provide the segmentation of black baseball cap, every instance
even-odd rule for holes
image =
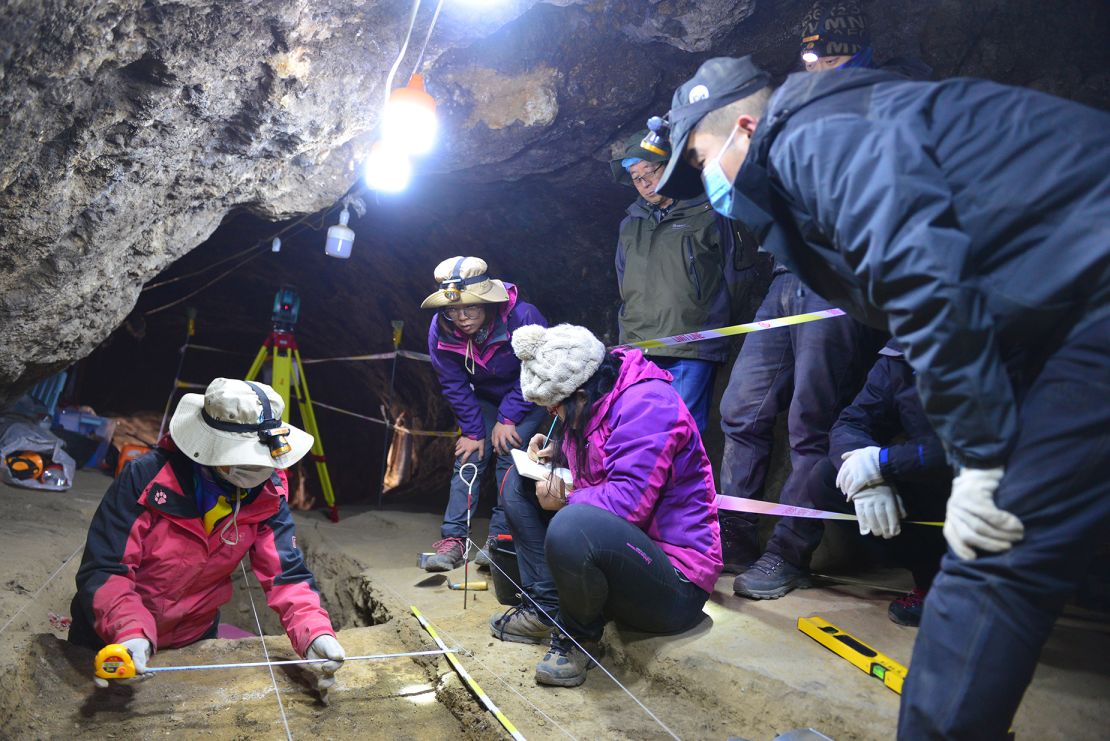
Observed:
[[[666,116],[671,147],[671,157],[655,192],[674,199],[692,198],[705,191],[698,171],[685,161],[684,152],[689,134],[705,115],[712,111],[748,96],[770,85],[770,75],[755,65],[750,56],[741,58],[719,57],[708,60],[699,67],[694,76],[679,87],[673,96],[671,109]]]

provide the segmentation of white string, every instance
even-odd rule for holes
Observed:
[[[541,612],[546,618],[619,687],[667,733],[677,741],[681,741],[680,737],[676,734],[607,669],[598,659],[590,654],[581,644],[542,607],[533,600],[527,598],[529,603]],[[491,566],[499,571],[518,591],[522,596],[526,595],[525,589],[519,585],[502,569],[493,560],[488,552],[483,550],[477,543],[472,543],[479,552],[484,552]]]
[[[466,484],[468,489],[467,500],[466,535],[466,542],[463,555],[464,559],[464,569],[463,610],[467,608],[468,582],[469,552],[472,541],[470,537],[471,529],[472,489],[478,475],[478,469],[476,464],[467,462],[460,466],[459,475],[460,479]],[[473,474],[468,482],[463,472],[469,467],[473,470]]]
[[[386,106],[388,106],[389,100],[391,95],[393,82],[397,71],[407,51],[414,27],[421,0],[414,0],[411,13],[409,26],[405,37],[396,59],[391,67],[387,76],[384,92]]]
[[[30,604],[33,604],[39,595],[45,588],[68,564],[84,547],[84,541],[77,548],[34,593],[28,601],[10,618],[5,623],[0,629],[0,635],[10,626],[15,619],[19,617]]]
[[[244,562],[240,560],[240,564],[244,579],[244,586],[246,590],[263,649],[265,660],[269,666],[268,667],[288,741],[293,741],[277,682],[275,673],[271,662],[260,621],[253,597],[253,590],[250,584]]]

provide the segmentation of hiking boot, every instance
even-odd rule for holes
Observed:
[[[923,612],[926,592],[916,587],[912,591],[892,601],[889,606],[888,613],[890,620],[900,625],[918,628]]]
[[[477,554],[473,562],[477,567],[489,570],[491,562],[490,555],[497,544],[496,536],[491,534],[487,539],[482,549],[478,549]]]
[[[719,518],[723,561],[723,573],[741,574],[748,569],[758,559],[759,553],[753,525],[743,519],[732,516],[723,516]]]
[[[581,685],[586,679],[588,669],[594,666],[594,662],[564,634],[555,630],[549,648],[543,659],[536,665],[535,680],[540,685],[575,687]],[[583,647],[596,657],[599,649],[598,643],[579,640]]]
[[[503,613],[494,614],[489,621],[491,633],[494,637],[504,641],[524,643],[539,645],[548,640],[551,636],[552,627],[533,606],[512,606]]]
[[[736,577],[733,587],[735,594],[754,599],[778,599],[796,588],[804,588],[810,585],[807,571],[792,565],[776,554],[766,552],[748,570]]]
[[[455,537],[448,537],[436,542],[433,546],[435,553],[426,560],[425,570],[429,572],[440,572],[453,570],[463,564],[464,558],[465,542],[463,538]]]

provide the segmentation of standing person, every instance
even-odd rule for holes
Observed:
[[[542,557],[543,563],[522,563],[522,574],[530,570],[553,583],[558,596],[558,624],[567,631],[555,630],[549,650],[536,667],[537,683],[572,687],[583,683],[604,627],[609,618],[647,633],[674,633],[689,629],[701,620],[703,607],[722,569],[714,476],[692,416],[670,384],[670,375],[647,360],[639,350],[618,349],[607,353],[602,343],[584,327],[560,325],[549,330],[539,326],[523,327],[514,334],[513,347],[521,362],[521,384],[525,398],[550,409],[559,417],[564,434],[562,443],[541,448],[545,436],[536,434],[529,443],[529,455],[569,468],[574,483],[569,487],[557,476],[535,483],[534,491],[509,495],[518,558]],[[532,528],[518,529],[520,512],[529,518]],[[490,625],[496,637],[500,626],[496,615]],[[541,518],[540,510],[557,511],[553,518]]]
[[[676,147],[664,178],[702,175],[715,207],[746,219],[764,235],[763,245],[844,309],[886,323],[907,354],[926,413],[957,468],[943,531],[949,546],[925,606],[901,706],[898,737],[1004,739],[1052,626],[1089,566],[1095,545],[1110,520],[1110,482],[1099,465],[1110,446],[1110,114],[1037,92],[968,78],[931,83],[909,82],[881,71],[847,70],[817,78],[792,75],[772,97],[760,72],[747,60],[710,60],[728,69],[720,89],[732,96],[722,115],[706,121]]]
[[[947,462],[943,445],[927,419],[914,383],[914,373],[897,342],[892,340],[879,352],[879,358],[868,375],[864,388],[841,414],[830,434],[830,462],[837,470],[836,485],[854,506],[862,536],[871,533],[889,540],[894,557],[912,572],[914,590],[890,602],[887,615],[897,624],[918,626],[926,598],[946,548],[941,529],[929,525],[912,525],[904,530],[899,523],[902,518],[928,522],[943,521],[953,473]],[[820,532],[812,539],[816,548]]]
[[[781,489],[780,503],[811,508],[822,495],[823,482],[813,476],[814,468],[828,456],[828,434],[839,413],[859,389],[867,365],[863,358],[880,344],[875,332],[847,317],[836,317],[747,335],[735,363],[720,406],[725,442],[720,474],[723,495],[762,500],[771,456],[775,424],[779,413],[786,410],[791,470]],[[760,549],[757,516],[730,512],[721,515],[726,569],[740,574],[734,579],[734,593],[753,599],[775,599],[809,583],[810,524],[797,518],[781,518],[764,548]],[[755,316],[756,322],[831,309],[831,304],[800,281],[781,261],[775,261],[769,289]],[[709,91],[719,90],[718,71],[708,62],[674,93],[674,107],[690,112],[683,125],[691,127],[712,111],[719,98]],[[683,183],[670,182],[656,187],[659,192],[680,194],[706,193],[696,176]],[[672,144],[677,147],[685,140],[676,137],[672,122]]]
[[[425,568],[431,572],[449,571],[462,565],[465,557],[468,515],[468,486],[459,473],[467,463],[476,467],[469,505],[471,517],[477,508],[480,482],[491,458],[496,458],[496,478],[499,489],[507,483],[506,475],[512,464],[510,450],[523,446],[544,417],[544,411],[521,397],[518,361],[509,344],[514,331],[523,324],[547,324],[535,306],[519,300],[516,286],[488,276],[486,261],[479,258],[456,256],[440,263],[433,274],[440,288],[425,299],[420,307],[437,309],[430,323],[428,343],[431,360],[445,396],[455,414],[462,433],[455,446],[455,460],[440,540],[433,545],[435,554],[427,560]],[[499,500],[493,507],[485,553],[480,552],[477,562],[482,565],[497,535],[509,533]],[[465,478],[471,479],[469,467]]]
[[[169,433],[153,451],[129,463],[107,491],[90,525],[71,608],[70,642],[95,649],[118,642],[131,651],[137,673],[144,674],[156,650],[185,646],[217,635],[220,607],[232,597],[231,575],[247,555],[270,606],[278,614],[296,653],[304,658],[328,660],[311,666],[319,672],[318,689],[326,692],[345,656],[320,598],[314,578],[296,545],[295,527],[287,504],[288,490],[285,471],[312,448],[312,436],[281,420],[285,402],[266,384],[218,378],[201,394],[184,394],[171,420]]]
[[[628,343],[727,326],[747,320],[748,305],[759,281],[756,259],[757,246],[746,229],[717,214],[703,194],[681,202],[655,193],[655,187],[669,154],[645,149],[642,145],[647,129],[628,139],[621,155],[610,162],[615,181],[635,188],[638,194],[620,225],[615,264],[622,303],[619,315],[620,342]],[[673,386],[692,414],[700,432],[705,433],[717,370],[729,355],[729,338],[724,338],[643,351],[655,364],[671,373]]]

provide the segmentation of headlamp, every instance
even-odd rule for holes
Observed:
[[[643,138],[640,144],[641,148],[658,155],[663,156],[668,156],[670,147],[667,132],[669,128],[669,123],[664,117],[654,116],[648,120],[647,124],[649,131],[647,135]]]

